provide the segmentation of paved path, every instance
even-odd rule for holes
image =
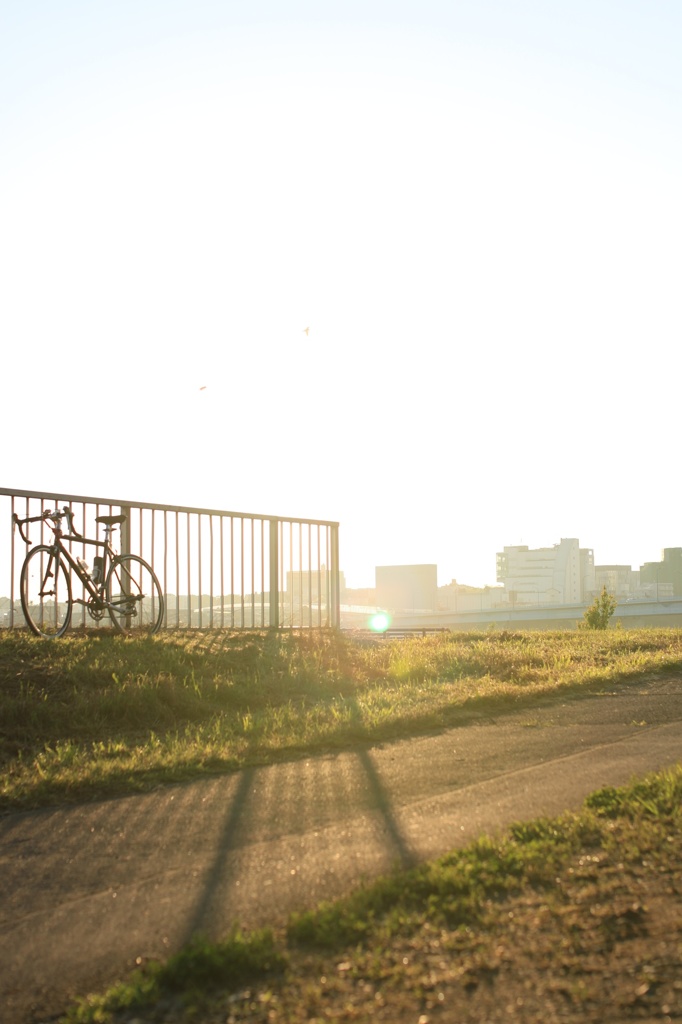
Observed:
[[[606,784],[623,785],[633,775],[673,764],[682,757],[682,680],[666,678],[626,687],[611,695],[545,703],[542,707],[478,721],[426,737],[292,763],[246,770],[237,774],[84,806],[12,815],[0,820],[0,1020],[5,1024],[52,1020],[74,995],[97,990],[130,972],[137,958],[162,957],[182,946],[196,930],[217,936],[237,920],[245,926],[277,922],[289,912],[344,893],[364,879],[429,858],[520,819],[556,813],[579,804],[588,793]]]

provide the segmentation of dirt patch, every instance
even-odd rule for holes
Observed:
[[[390,1021],[394,1024],[468,1024],[586,1022],[656,1021],[665,1023],[682,1019],[682,834],[660,827],[642,843],[635,822],[612,822],[612,843],[583,851],[562,868],[551,890],[526,888],[512,898],[485,903],[483,918],[475,925],[450,929],[427,924],[375,949],[357,947],[328,957],[289,951],[290,968],[286,976],[265,984],[195,1002],[189,1011],[175,1001],[166,1001],[151,1011],[116,1016],[116,1022],[148,1021],[183,1022],[200,1019],[205,1024],[260,1022]]]

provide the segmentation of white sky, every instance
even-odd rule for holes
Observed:
[[[677,0],[389,0],[282,2],[195,0],[0,0],[0,391],[3,425],[1,486],[341,521],[341,563],[350,586],[373,585],[375,564],[437,562],[440,582],[495,583],[495,553],[511,543],[544,546],[575,536],[603,563],[639,564],[682,542],[678,478],[682,252],[682,7]]]

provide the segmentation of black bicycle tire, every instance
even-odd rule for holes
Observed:
[[[107,574],[105,589],[106,600],[109,605],[109,615],[114,628],[118,632],[123,634],[139,631],[151,635],[155,634],[160,628],[163,621],[165,606],[163,594],[159,581],[152,567],[142,557],[132,554],[116,556],[112,561]],[[157,602],[157,610],[156,617],[146,626],[141,627],[134,624],[130,630],[121,622],[122,616],[118,616],[111,606],[112,600],[112,581],[116,579],[116,570],[127,564],[134,564],[149,574],[155,592],[153,600]],[[134,580],[134,574],[128,572],[129,576]]]
[[[35,635],[46,639],[53,639],[63,636],[70,626],[73,608],[73,600],[69,568],[59,554],[53,556],[53,549],[47,545],[39,545],[28,552],[21,569],[20,582],[20,597],[22,609],[27,626]],[[63,574],[67,593],[65,618],[57,630],[51,633],[46,633],[35,620],[31,610],[28,592],[28,581],[30,564],[35,557],[43,554],[48,558],[53,557],[56,567],[55,580],[60,570]]]

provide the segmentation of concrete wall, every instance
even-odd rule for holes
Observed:
[[[569,630],[577,628],[577,624],[583,621],[583,616],[588,604],[550,606],[538,609],[495,609],[472,612],[443,612],[424,615],[395,615],[392,624],[396,629],[411,626],[439,626],[455,631],[470,631],[490,629],[535,630]],[[617,607],[611,622],[612,629],[620,622],[623,628],[664,627],[682,627],[682,599],[662,602],[651,601],[625,602]]]

